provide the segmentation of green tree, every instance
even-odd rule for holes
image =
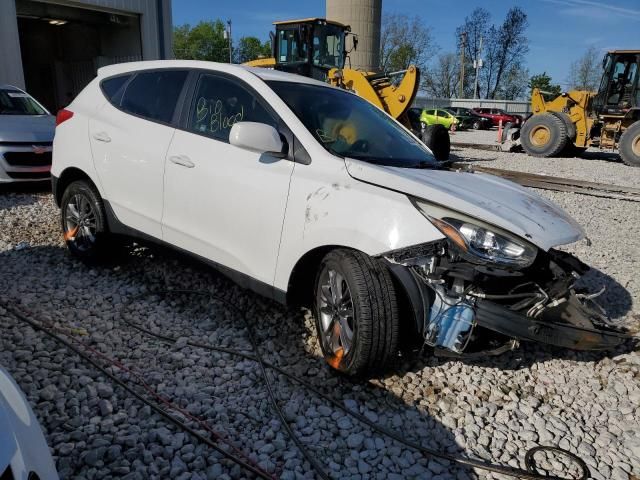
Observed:
[[[383,71],[391,71],[407,69],[412,64],[416,64],[422,71],[426,66],[427,62],[431,59],[438,49],[430,28],[424,26],[424,22],[417,16],[410,18],[406,15],[388,14],[383,18],[382,25],[380,52],[380,66]]]
[[[173,32],[174,48],[174,55],[176,59],[185,59],[202,60],[220,62],[229,62],[229,44],[228,40],[224,38],[225,24],[220,20],[214,21],[202,21],[193,27],[187,24],[175,27]]]
[[[532,76],[529,82],[529,89],[532,90],[536,88],[540,89],[544,95],[550,98],[554,98],[561,94],[562,90],[560,85],[552,84],[552,78],[544,72],[541,74]]]
[[[239,40],[237,48],[235,50],[236,57],[235,59],[237,63],[243,63],[260,58],[266,58],[271,57],[272,53],[271,48],[271,42],[267,41],[263,43],[257,38],[252,36],[243,37]]]

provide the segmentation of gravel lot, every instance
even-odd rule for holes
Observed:
[[[462,452],[522,468],[525,449],[538,445],[558,445],[582,456],[596,479],[625,479],[640,475],[640,354],[628,348],[606,354],[578,353],[529,344],[499,357],[466,362],[430,356],[399,359],[390,375],[367,382],[354,382],[335,375],[321,361],[309,312],[287,309],[247,292],[206,267],[161,249],[137,249],[113,266],[91,270],[71,258],[63,247],[58,225],[58,211],[47,191],[0,191],[0,298],[35,317],[71,330],[79,340],[140,374],[149,386],[203,420],[261,466],[282,478],[313,478],[313,473],[272,412],[256,363],[186,345],[189,340],[250,350],[246,327],[236,311],[206,297],[144,294],[163,288],[204,289],[226,298],[244,311],[255,332],[265,359],[308,381],[352,409],[416,442],[450,452]],[[43,426],[62,478],[247,478],[245,473],[215,452],[187,436],[49,338],[22,323],[0,308],[0,363],[11,372],[26,393]],[[368,429],[284,377],[272,375],[278,398],[293,429],[333,478],[498,478],[424,457]],[[564,193],[538,191],[570,212],[586,229],[593,245],[583,242],[566,247],[595,268],[584,281],[609,287],[601,301],[615,320],[637,327],[640,323],[640,204]],[[585,161],[555,160],[577,176],[620,184],[636,181],[640,171],[602,160]],[[460,150],[454,152],[460,159],[494,160],[491,165],[526,169],[533,163],[523,155]],[[122,317],[181,340],[170,346],[138,332],[123,322]],[[536,161],[536,172],[552,170],[552,163]],[[117,377],[132,379],[131,375],[112,368]]]

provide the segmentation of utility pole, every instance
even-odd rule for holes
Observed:
[[[462,31],[461,38],[461,60],[460,77],[460,81],[459,98],[464,98],[464,89],[465,67],[465,52],[467,33]]]
[[[477,52],[477,57],[475,61],[475,67],[476,71],[475,71],[474,94],[474,99],[478,98],[478,83],[479,71],[482,66],[482,62],[481,57],[483,39],[480,35],[478,54]]]
[[[232,23],[230,19],[228,20],[227,21],[227,25],[228,27],[226,32],[227,34],[228,43],[229,55],[229,63],[233,63],[232,60],[232,42],[231,27]]]

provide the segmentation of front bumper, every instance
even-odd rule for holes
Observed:
[[[52,142],[24,142],[18,143],[2,142],[0,145],[0,183],[37,181],[48,180],[50,175],[52,159]]]

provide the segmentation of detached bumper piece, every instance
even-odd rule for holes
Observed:
[[[597,327],[593,325],[592,318],[595,314],[577,298],[573,294],[568,301],[548,311],[539,319],[535,319],[509,309],[502,305],[486,300],[479,299],[476,303],[476,321],[478,325],[506,336],[526,341],[533,341],[576,350],[603,350],[612,349],[629,340],[631,336],[621,331],[605,326]]]

